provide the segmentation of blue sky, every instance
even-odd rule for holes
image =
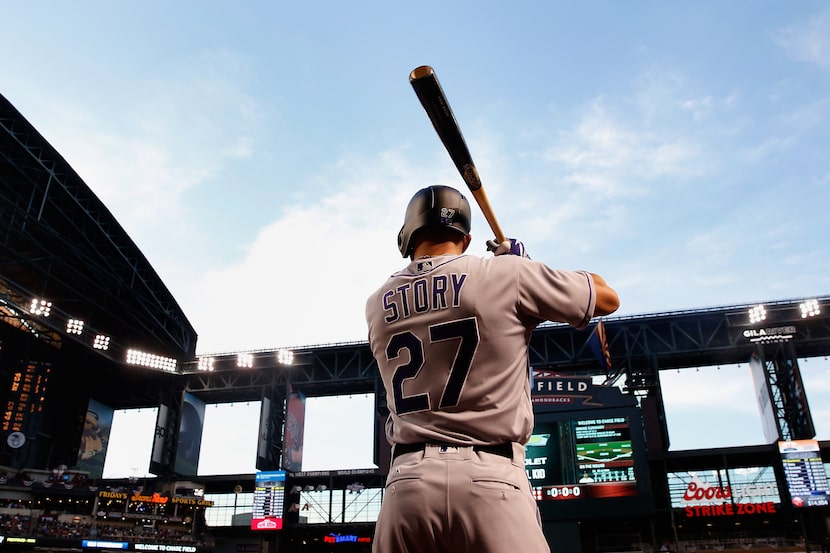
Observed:
[[[620,292],[622,315],[825,295],[830,291],[827,206],[830,195],[830,7],[821,1],[513,2],[428,0],[417,4],[378,1],[289,3],[277,2],[5,2],[0,91],[33,123],[113,212],[165,281],[198,332],[200,354],[364,340],[363,301],[377,284],[402,264],[395,242],[405,203],[416,189],[433,183],[463,186],[408,83],[408,73],[419,64],[433,65],[454,109],[503,230],[525,242],[531,256],[558,267],[596,271]],[[473,253],[485,254],[486,224],[475,212]]]

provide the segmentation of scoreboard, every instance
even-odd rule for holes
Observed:
[[[281,530],[283,525],[286,471],[262,471],[256,473],[253,502],[253,509],[251,525],[251,530]]]
[[[31,362],[21,362],[19,367],[11,376],[7,391],[7,399],[2,417],[2,429],[3,435],[20,435],[23,439],[9,440],[8,445],[15,449],[23,445],[26,436],[33,427],[37,428],[36,419],[43,412],[44,404],[51,368],[49,364],[30,361]]]
[[[628,514],[648,512],[652,507],[646,455],[640,414],[637,408],[612,408],[572,412],[538,413],[532,436],[526,447],[526,470],[542,515],[544,519],[582,518],[615,511]]]
[[[821,456],[818,441],[813,440],[778,441],[778,446],[790,497],[794,507],[806,507],[827,506],[830,502],[828,498],[828,481]]]

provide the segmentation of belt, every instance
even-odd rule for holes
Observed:
[[[441,447],[466,447],[460,444],[438,443],[433,443],[419,442],[421,443],[397,444],[394,445],[392,456],[393,460],[399,456],[408,453],[420,451],[424,451],[428,445],[433,445]],[[473,451],[489,453],[512,459],[513,455],[513,450],[512,443],[504,443],[495,445],[472,445]]]

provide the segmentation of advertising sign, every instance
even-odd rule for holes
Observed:
[[[297,391],[292,391],[287,398],[285,421],[284,446],[283,455],[283,468],[289,471],[293,472],[302,471],[302,466],[305,412],[306,399],[304,395]]]
[[[205,412],[205,403],[188,392],[183,392],[183,396],[174,471],[180,475],[193,476],[197,474]]]
[[[100,479],[103,474],[103,469],[113,418],[114,410],[110,407],[90,398],[84,421],[76,465],[79,470],[87,471],[91,479]]]

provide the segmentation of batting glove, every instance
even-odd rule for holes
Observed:
[[[493,252],[495,256],[507,254],[514,255],[530,259],[530,258],[526,251],[524,244],[520,241],[515,239],[510,238],[503,241],[505,242],[498,243],[494,240],[490,240],[486,242],[487,250]]]

